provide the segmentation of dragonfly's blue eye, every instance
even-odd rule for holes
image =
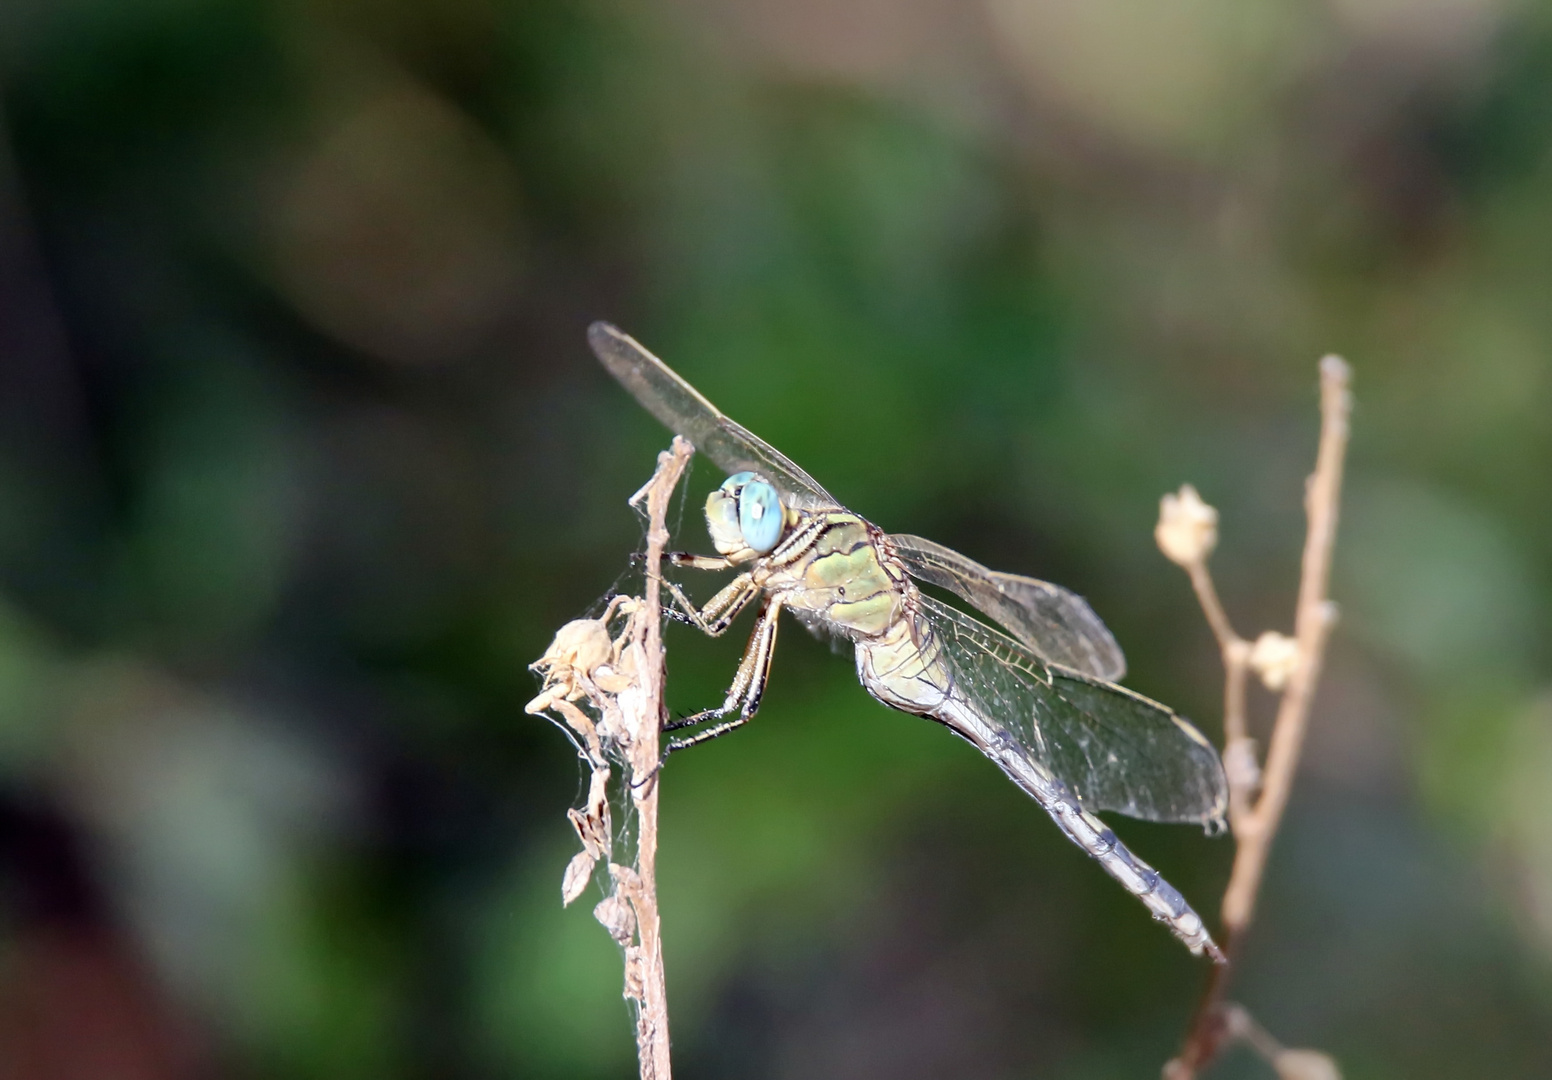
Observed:
[[[755,473],[747,471],[729,475],[721,486],[721,490],[732,493],[742,486],[755,478]]]
[[[767,482],[750,478],[743,482],[738,498],[739,523],[746,545],[755,551],[764,555],[775,547],[782,534],[784,515],[776,490]],[[747,477],[751,474],[738,474]]]

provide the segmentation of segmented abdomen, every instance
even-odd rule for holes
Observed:
[[[878,637],[856,642],[858,676],[870,693],[886,705],[937,720],[976,746],[1046,810],[1062,831],[1135,896],[1195,954],[1205,953],[1220,963],[1224,958],[1199,917],[1176,889],[1167,883],[1153,868],[1129,851],[1101,819],[1084,809],[1075,791],[1037,760],[994,719],[980,715],[957,689],[952,668],[929,622],[905,614]]]

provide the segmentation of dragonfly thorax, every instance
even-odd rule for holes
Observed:
[[[705,509],[710,536],[718,552],[736,562],[746,561],[770,552],[780,540],[786,524],[786,511],[774,486],[752,472],[741,472],[731,476],[708,496]]]

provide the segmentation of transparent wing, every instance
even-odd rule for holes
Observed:
[[[1031,755],[1070,785],[1089,809],[1115,811],[1142,819],[1163,822],[1209,822],[1221,819],[1227,808],[1227,786],[1220,758],[1210,743],[1189,723],[1167,707],[1121,687],[1044,662],[1012,638],[930,598],[922,597],[922,614],[940,642],[959,697],[981,718],[1003,729]]]
[[[890,538],[910,575],[926,583],[948,589],[1000,624],[1042,659],[1109,682],[1119,681],[1127,670],[1124,655],[1107,628],[1084,599],[1059,586],[1036,579],[994,571],[946,547],[917,536],[894,533]]]
[[[600,361],[651,414],[673,431],[689,440],[697,449],[729,474],[754,470],[777,485],[791,505],[804,509],[840,508],[840,504],[798,466],[768,444],[720,412],[681,377],[632,338],[606,322],[594,322],[588,330],[588,342]]]

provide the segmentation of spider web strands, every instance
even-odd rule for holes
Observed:
[[[632,498],[632,504],[645,500],[648,523],[641,598],[615,594],[595,617],[576,620],[561,628],[549,649],[532,667],[544,675],[544,688],[526,709],[564,723],[569,738],[592,771],[585,808],[567,811],[583,847],[563,873],[562,900],[569,905],[582,894],[600,864],[607,866],[610,885],[593,914],[624,951],[624,996],[634,1004],[640,1080],[670,1080],[668,1017],[655,872],[658,825],[659,736],[663,725],[664,650],[662,644],[661,565],[668,538],[665,520],[674,491],[694,450],[687,441],[676,437],[671,451],[660,454],[655,477]],[[622,777],[612,801],[619,811],[613,814],[607,784],[616,774]],[[615,636],[611,625],[623,615],[624,626]]]
[[[631,798],[636,810],[636,860],[631,902],[635,910],[638,940],[640,989],[636,1031],[640,1080],[671,1080],[668,1010],[655,872],[658,826],[659,766],[659,736],[665,719],[664,688],[666,666],[662,642],[661,567],[669,536],[665,521],[674,492],[693,454],[693,445],[676,435],[671,450],[660,453],[654,478],[630,500],[634,505],[645,496],[648,518],[643,609],[635,623],[632,648],[636,650],[636,680],[621,693],[619,701],[626,730],[630,733]],[[627,951],[627,992],[632,988],[631,953]]]

